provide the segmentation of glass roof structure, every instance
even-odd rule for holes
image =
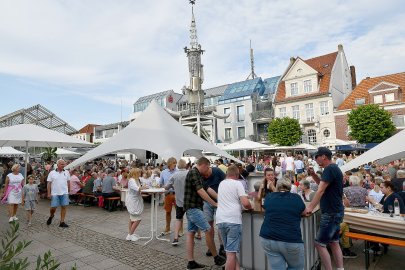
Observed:
[[[39,104],[26,109],[22,109],[6,115],[0,117],[0,128],[21,124],[32,124],[60,132],[69,135],[77,133],[78,131],[46,108]]]
[[[264,79],[263,82],[265,86],[265,90],[263,94],[266,95],[270,94],[274,94],[277,88],[278,84],[278,82],[281,76],[274,76],[276,77],[272,77]]]
[[[221,97],[219,101],[223,101],[231,99],[235,99],[249,96],[250,97],[252,93],[257,93],[261,96],[264,92],[265,90],[265,86],[261,78],[259,78],[261,77],[253,79],[239,82],[228,85],[228,86],[225,91],[223,96]]]

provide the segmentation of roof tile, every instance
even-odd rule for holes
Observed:
[[[405,72],[400,72],[402,73],[391,74],[383,76],[363,79],[356,87],[351,93],[338,108],[338,110],[344,110],[351,109],[355,108],[355,99],[365,98],[365,104],[369,104],[369,89],[370,89],[382,82],[392,83],[400,86],[401,90],[404,91],[405,89]],[[405,102],[405,95],[402,93],[402,102]]]

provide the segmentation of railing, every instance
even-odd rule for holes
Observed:
[[[271,119],[273,116],[273,111],[271,110],[259,110],[261,111],[257,111],[250,113],[250,116],[253,122],[254,121],[261,119]]]
[[[319,122],[319,117],[312,116],[314,117],[305,117],[300,119],[299,122],[301,124],[313,124]]]

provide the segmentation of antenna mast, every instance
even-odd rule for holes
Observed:
[[[257,76],[254,71],[254,55],[253,50],[251,44],[251,39],[250,41],[250,58],[251,68],[251,72],[247,78],[246,80],[249,80],[249,78],[254,79],[257,77]]]

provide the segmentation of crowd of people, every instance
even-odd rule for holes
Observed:
[[[339,154],[333,155],[329,149],[321,147],[311,158],[302,154],[294,155],[290,152],[278,155],[261,157],[256,160],[252,157],[246,159],[246,167],[228,160],[218,159],[213,163],[206,158],[200,158],[193,164],[183,159],[169,158],[166,163],[152,166],[135,162],[104,160],[90,162],[78,168],[65,170],[66,162],[62,160],[44,165],[34,162],[26,168],[17,163],[7,162],[1,172],[4,185],[2,201],[8,204],[9,223],[18,220],[16,214],[20,203],[27,212],[27,224],[31,225],[33,213],[40,197],[50,198],[50,214],[46,224],[51,225],[57,208],[60,207],[60,227],[68,229],[65,219],[68,205],[71,200],[81,204],[79,193],[94,195],[99,205],[106,198],[119,196],[122,188],[128,189],[125,206],[129,214],[127,241],[139,241],[136,230],[140,224],[144,207],[142,190],[149,188],[162,187],[166,190],[161,199],[165,213],[165,227],[162,231],[161,236],[173,233],[172,246],[179,246],[179,237],[184,235],[183,224],[184,214],[187,219],[186,245],[188,264],[186,269],[197,269],[205,267],[194,260],[194,239],[201,239],[201,233],[204,233],[207,247],[206,256],[212,256],[216,265],[225,265],[225,269],[240,269],[239,263],[236,255],[240,250],[242,230],[242,211],[251,209],[263,211],[264,218],[260,234],[263,249],[267,256],[272,269],[284,269],[286,265],[293,269],[303,269],[304,261],[304,249],[300,226],[301,218],[312,213],[319,203],[322,212],[320,226],[315,239],[315,245],[325,269],[332,269],[331,257],[327,248],[329,246],[337,268],[343,270],[343,258],[353,258],[357,256],[350,248],[350,242],[344,235],[350,228],[343,221],[344,207],[356,207],[389,213],[396,201],[400,204],[400,215],[405,215],[405,162],[396,161],[386,165],[366,164],[358,169],[342,173],[339,168],[355,156]],[[254,192],[248,189],[247,176],[253,172],[263,172],[263,180],[254,184]],[[171,227],[172,209],[176,210],[173,231]],[[216,229],[220,245],[218,250],[214,240]],[[27,185],[23,176],[27,168]],[[380,245],[374,245],[374,251],[378,251]]]

